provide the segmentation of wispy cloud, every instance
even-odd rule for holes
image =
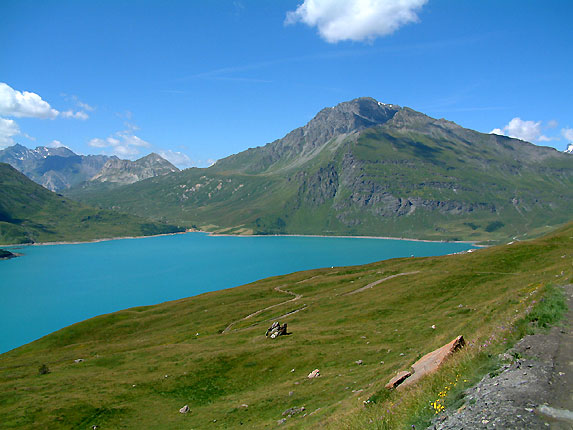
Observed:
[[[105,138],[94,138],[88,141],[89,146],[96,148],[104,149],[107,154],[129,158],[133,158],[139,155],[141,148],[147,148],[152,147],[150,143],[135,135],[131,129],[119,131]]]

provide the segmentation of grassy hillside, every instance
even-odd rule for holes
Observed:
[[[60,241],[79,241],[122,236],[141,236],[177,232],[183,230],[178,227],[157,222],[152,222],[139,217],[94,208],[79,204],[52,192],[33,182],[8,164],[0,163],[0,243],[9,244]]]
[[[196,225],[206,230],[230,233],[274,234],[278,233],[385,236],[456,240],[505,240],[515,237],[525,238],[541,234],[568,221],[573,208],[573,156],[508,137],[478,133],[445,120],[434,119],[407,108],[393,107],[389,113],[373,99],[356,99],[320,113],[307,125],[272,143],[225,158],[208,169],[190,169],[161,178],[155,178],[113,190],[70,190],[70,197],[92,204],[185,225]],[[355,122],[367,114],[374,118],[378,108],[383,112],[381,123],[368,123],[358,127]]]
[[[83,321],[0,356],[0,421],[4,429],[72,429],[97,427],[119,429],[182,429],[273,428],[288,408],[305,406],[305,411],[285,420],[281,428],[410,428],[410,424],[434,413],[428,402],[443,389],[444,378],[458,375],[462,386],[476,374],[475,366],[513,336],[510,327],[540,300],[547,286],[573,281],[573,223],[555,232],[536,240],[441,257],[393,259],[364,266],[319,269],[266,279],[244,286],[152,306],[135,308]],[[396,371],[408,368],[417,358],[462,334],[469,346],[437,376],[408,392],[385,393],[384,385]],[[264,337],[265,329],[274,321],[287,322],[291,335],[272,340]],[[320,369],[321,377],[311,380],[306,377],[315,368]],[[362,403],[369,398],[375,404],[366,410]],[[189,405],[190,413],[179,414],[182,406]],[[371,288],[362,288],[384,278],[389,278]]]

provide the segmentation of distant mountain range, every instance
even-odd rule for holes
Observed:
[[[126,185],[150,177],[179,171],[179,169],[158,155],[154,153],[135,161],[122,160],[114,156],[96,155],[78,155],[66,147],[51,148],[40,146],[32,150],[18,144],[0,151],[0,162],[8,163],[34,181],[52,191],[61,191],[86,182],[94,181],[111,185]]]
[[[253,148],[221,160],[207,169],[192,168],[166,176],[159,176],[104,192],[74,193],[74,197],[93,204],[187,225],[194,224],[206,230],[226,233],[359,235],[411,237],[431,239],[503,239],[524,234],[539,234],[551,227],[569,221],[573,212],[573,157],[554,149],[499,135],[478,133],[443,119],[435,119],[406,107],[381,103],[371,98],[359,98],[321,111],[307,124],[264,146]]]
[[[140,217],[89,207],[67,199],[37,184],[8,164],[0,162],[0,244],[64,241],[83,241],[104,238],[130,236],[143,236],[184,231],[185,230],[173,225],[149,221]]]

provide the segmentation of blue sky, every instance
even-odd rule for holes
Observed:
[[[381,101],[410,107],[437,118],[447,118],[463,126],[487,133],[493,130],[563,150],[573,139],[573,33],[571,29],[572,1],[409,0],[330,0],[280,1],[276,0],[114,1],[53,1],[1,0],[0,5],[0,148],[17,142],[29,147],[41,145],[64,145],[79,153],[106,153],[134,159],[153,151],[162,153],[181,166],[205,166],[222,157],[275,140],[310,120],[321,108],[364,95]]]

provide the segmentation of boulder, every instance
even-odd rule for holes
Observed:
[[[413,384],[425,376],[436,371],[449,356],[464,346],[465,342],[463,336],[459,336],[447,344],[425,355],[412,365],[411,371],[404,371],[400,372],[389,381],[385,386],[387,389],[402,388]]]
[[[411,385],[415,383],[423,377],[436,371],[442,365],[445,360],[455,352],[463,347],[465,343],[463,336],[458,336],[447,344],[425,355],[412,365],[412,376],[407,379],[400,387],[403,387]]]
[[[189,406],[187,405],[183,406],[179,411],[181,414],[185,414],[189,412],[190,410]]]
[[[308,378],[311,379],[315,378],[320,376],[320,372],[319,369],[316,369],[314,370],[308,374]]]
[[[279,336],[283,335],[287,335],[287,322],[282,325],[278,322],[273,322],[273,323],[267,330],[265,336],[269,337],[273,339]]]

